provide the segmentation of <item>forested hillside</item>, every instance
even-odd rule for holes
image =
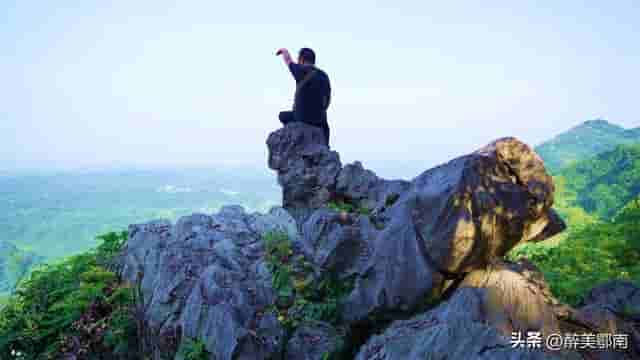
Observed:
[[[562,196],[559,200],[565,202],[565,206],[583,208],[586,212],[607,220],[612,217],[630,201],[640,195],[640,144],[635,145],[621,145],[612,150],[597,155],[593,158],[581,161],[573,165],[559,171],[556,177],[557,182],[561,184]]]
[[[577,217],[571,218],[567,232],[562,237],[562,241],[536,244],[526,244],[511,251],[511,259],[526,257],[540,267],[554,294],[564,301],[573,304],[578,304],[586,291],[595,285],[614,279],[630,280],[640,284],[640,199],[635,199],[628,204],[610,221],[595,221],[587,216],[588,222],[576,222]]]
[[[618,145],[625,144],[631,144],[640,142],[640,128],[630,129],[626,129],[602,119],[593,120],[587,121],[537,146],[535,150],[541,155],[544,160],[547,170],[554,174],[563,168],[577,162],[594,156],[600,153],[611,150]]]

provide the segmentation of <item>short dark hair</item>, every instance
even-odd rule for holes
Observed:
[[[299,52],[298,57],[303,59],[305,63],[315,64],[315,62],[316,58],[315,53],[312,49],[308,48],[301,48]]]

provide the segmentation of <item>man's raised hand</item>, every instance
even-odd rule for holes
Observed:
[[[285,63],[286,64],[288,65],[293,62],[289,53],[287,49],[285,48],[281,48],[276,51],[276,55],[279,56],[279,55],[283,55],[283,59]]]

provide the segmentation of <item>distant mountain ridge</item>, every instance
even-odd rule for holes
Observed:
[[[627,129],[602,119],[596,119],[587,121],[566,131],[539,145],[535,149],[545,162],[545,167],[552,173],[556,173],[560,170],[577,162],[578,161],[590,158],[604,152],[612,150],[618,145],[640,143],[640,127],[637,128]]]

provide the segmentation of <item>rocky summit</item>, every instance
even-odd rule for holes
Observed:
[[[321,129],[294,122],[268,135],[268,166],[275,171],[282,190],[282,205],[266,214],[247,214],[240,206],[227,206],[215,214],[196,214],[182,218],[175,224],[159,221],[129,226],[129,238],[118,261],[122,276],[137,287],[140,295],[136,305],[144,344],[153,359],[185,359],[185,349],[195,343],[202,344],[212,359],[575,359],[628,359],[639,356],[636,319],[625,318],[621,298],[637,298],[640,291],[630,283],[614,282],[592,290],[580,309],[561,304],[552,296],[542,274],[529,262],[510,263],[503,256],[519,243],[544,241],[566,228],[553,209],[554,184],[539,156],[527,145],[514,138],[501,138],[474,152],[428,170],[410,180],[384,180],[358,162],[342,165],[339,154],[324,145]],[[617,333],[629,335],[628,350],[602,351],[588,347],[552,349],[544,345],[547,338],[575,334]],[[513,342],[519,337],[539,336],[541,342]]]

